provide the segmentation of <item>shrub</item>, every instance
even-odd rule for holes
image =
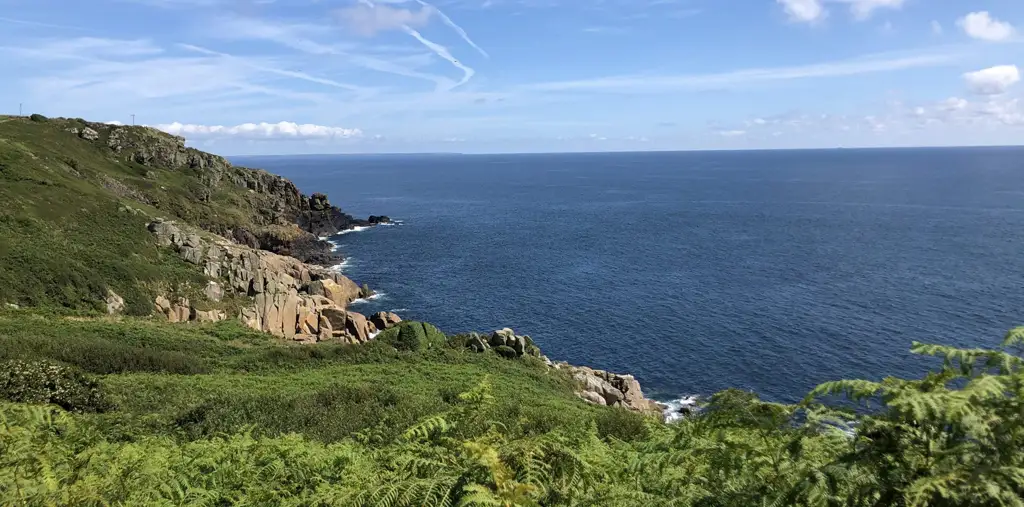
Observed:
[[[85,412],[103,412],[109,410],[111,406],[98,383],[79,371],[59,364],[43,361],[6,361],[0,371],[0,396],[10,401],[39,404],[54,404],[68,411]]]
[[[47,117],[40,114],[33,114],[31,115],[30,116],[30,120],[36,122],[44,122],[48,120],[48,118]]]
[[[420,322],[408,321],[381,333],[376,339],[380,342],[389,343],[398,350],[417,352],[442,346],[447,342],[447,336],[431,324]]]
[[[649,438],[650,434],[647,417],[641,414],[617,407],[610,407],[599,414],[596,418],[598,433],[602,438],[613,438],[628,442],[645,440]]]

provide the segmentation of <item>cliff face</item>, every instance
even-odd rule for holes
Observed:
[[[83,139],[106,147],[122,162],[149,168],[170,170],[196,178],[193,193],[198,201],[208,203],[237,189],[246,191],[248,214],[230,221],[198,220],[197,224],[214,233],[237,240],[246,245],[298,258],[303,261],[325,265],[341,261],[332,252],[332,245],[319,239],[355,227],[372,225],[380,221],[387,221],[387,217],[372,217],[368,220],[357,219],[331,204],[326,195],[317,193],[307,197],[289,180],[262,170],[231,165],[225,158],[185,146],[185,139],[146,127],[113,126],[86,122],[84,127],[71,127],[73,133],[88,132]],[[160,200],[148,199],[144,190],[132,189],[127,194],[137,200],[161,207]]]
[[[173,322],[222,320],[234,316],[248,327],[291,340],[308,343],[333,340],[351,343],[364,343],[377,333],[401,321],[395,315],[381,319],[370,319],[358,313],[347,310],[347,305],[357,298],[367,296],[366,291],[341,274],[323,267],[308,265],[293,258],[236,244],[217,236],[205,235],[183,224],[155,220],[147,226],[160,244],[172,248],[184,261],[199,267],[210,280],[204,292],[212,301],[231,297],[240,302],[237,315],[197,310],[187,299],[160,297],[155,301],[156,310]]]

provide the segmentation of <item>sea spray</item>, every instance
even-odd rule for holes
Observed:
[[[385,293],[381,292],[378,292],[366,298],[359,298],[352,301],[349,305],[362,304],[367,303],[371,301],[375,301],[384,298]]]
[[[697,396],[685,396],[681,398],[662,403],[667,407],[664,412],[666,422],[672,422],[680,420],[690,415],[696,414],[700,410],[699,399]]]

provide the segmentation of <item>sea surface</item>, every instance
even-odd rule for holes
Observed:
[[[969,347],[996,346],[1009,327],[1024,324],[1024,148],[938,149],[596,154],[234,157],[236,163],[268,169],[292,179],[305,192],[326,192],[334,203],[356,216],[387,214],[401,223],[332,237],[348,259],[342,268],[348,276],[384,294],[357,307],[363,313],[394,309],[405,319],[429,320],[447,332],[487,331],[508,326],[531,336],[552,359],[637,375],[647,394],[664,401],[736,387],[755,391],[767,400],[793,402],[821,382],[844,378],[880,379],[888,375],[918,376],[936,363],[908,353],[913,340]]]

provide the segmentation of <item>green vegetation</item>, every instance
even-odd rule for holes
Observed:
[[[765,505],[868,506],[926,506],[1019,505],[1024,488],[1024,361],[1019,354],[1024,329],[1015,330],[997,350],[962,350],[915,344],[913,352],[941,357],[944,366],[922,380],[844,381],[822,385],[798,407],[764,403],[750,393],[729,390],[713,397],[700,415],[671,425],[620,409],[590,406],[574,397],[570,380],[531,357],[504,359],[497,352],[473,353],[454,339],[443,347],[432,326],[410,322],[390,332],[396,338],[363,345],[292,346],[234,324],[176,325],[139,320],[47,318],[23,310],[0,313],[0,359],[17,362],[19,372],[0,377],[0,391],[10,403],[0,404],[0,505],[636,505],[736,506]],[[850,404],[827,405],[838,396],[871,402],[871,409],[854,410]],[[398,351],[403,342],[439,345]],[[397,339],[403,334],[434,337],[423,341]],[[38,405],[48,402],[74,412]]]
[[[112,129],[78,119],[0,117],[0,404],[0,506],[24,505],[565,506],[729,506],[913,507],[1024,506],[1024,327],[1010,332],[1000,348],[965,350],[914,343],[913,352],[941,358],[941,367],[921,380],[839,381],[822,385],[795,407],[763,402],[752,393],[730,390],[714,395],[698,415],[672,425],[622,409],[589,405],[573,394],[576,387],[565,371],[545,366],[532,340],[509,340],[492,348],[478,334],[448,336],[426,322],[405,322],[364,345],[287,343],[232,322],[175,325],[148,319],[155,293],[188,296],[202,309],[216,306],[201,299],[205,278],[192,266],[157,246],[145,227],[152,216],[172,216],[215,231],[272,223],[261,214],[274,209],[234,181],[219,186],[217,179],[247,178],[257,173],[230,171],[221,158],[182,149],[168,136],[140,127]],[[101,318],[110,289],[125,298],[127,318]],[[284,239],[293,229],[266,227],[258,232]],[[152,162],[180,156],[168,169]]]
[[[444,334],[431,324],[418,322],[404,322],[400,325],[383,332],[377,336],[376,341],[390,344],[398,350],[416,352],[439,347],[445,345],[447,338]]]
[[[173,254],[157,247],[146,227],[152,217],[178,218],[216,231],[239,226],[253,227],[261,219],[259,197],[233,183],[217,184],[209,180],[209,168],[159,168],[151,153],[174,153],[175,140],[144,127],[96,127],[97,139],[85,139],[76,134],[87,126],[79,119],[55,119],[34,115],[30,118],[0,117],[0,249],[0,305],[7,303],[78,313],[104,313],[108,288],[124,298],[129,315],[150,315],[156,293],[186,292],[192,300],[201,301],[205,279]],[[149,142],[154,145],[150,150],[135,148]],[[211,164],[221,160],[209,155]],[[123,145],[121,152],[110,147]]]

